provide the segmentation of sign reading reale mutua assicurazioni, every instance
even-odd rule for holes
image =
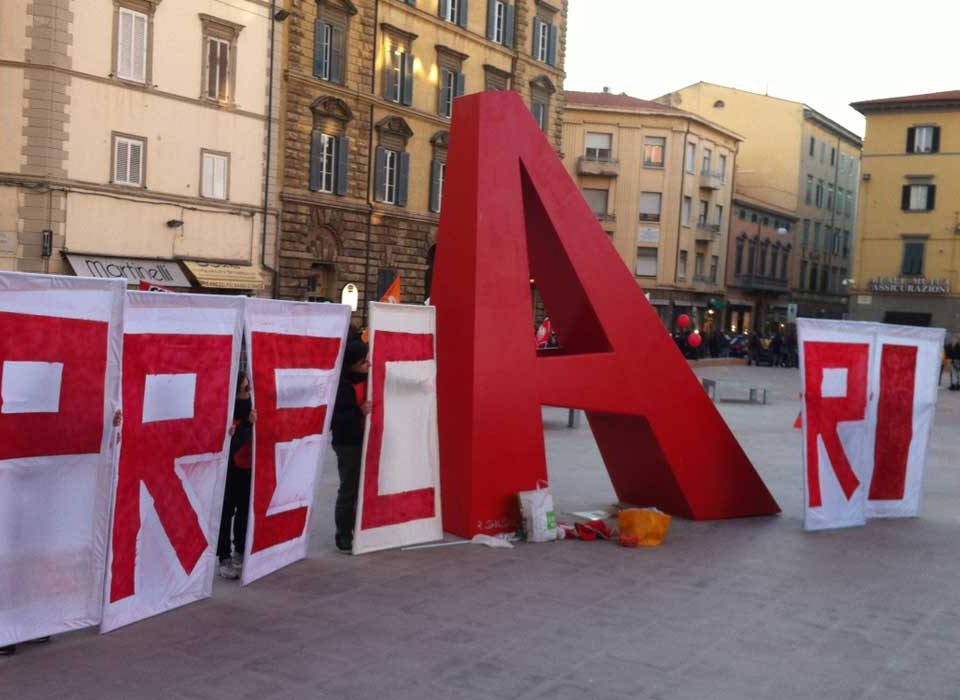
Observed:
[[[878,277],[870,280],[870,289],[875,292],[884,292],[914,294],[950,294],[950,281],[946,279],[930,279],[919,277]]]
[[[168,286],[190,288],[192,284],[185,275],[180,265],[175,261],[152,259],[105,257],[68,253],[66,257],[77,276],[110,279],[126,278],[129,282],[135,284],[142,281]]]

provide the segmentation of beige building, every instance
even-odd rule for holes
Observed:
[[[960,90],[873,100],[853,104],[866,118],[857,255],[851,293],[851,312],[855,319],[946,328],[950,334],[960,334],[960,213],[953,198],[960,187]]]
[[[734,170],[741,138],[733,131],[677,108],[606,91],[598,93],[567,92],[563,139],[566,164],[623,259],[655,305],[668,329],[682,312],[693,316],[700,327],[707,327],[722,304]]]
[[[861,138],[805,104],[704,82],[700,82],[661,97],[656,101],[692,112],[742,134],[745,140],[740,149],[736,175],[736,191],[755,201],[795,214],[800,232],[797,254],[793,256],[791,275],[791,296],[801,316],[840,318],[846,311],[846,283],[849,279],[855,227]]]
[[[485,90],[517,90],[559,152],[562,135],[566,0],[418,0],[289,0],[290,17],[285,23],[285,89],[281,98],[283,118],[282,210],[279,246],[280,296],[296,299],[338,300],[346,283],[359,287],[361,316],[368,300],[378,300],[397,276],[401,277],[403,302],[420,303],[429,293],[429,279],[441,205],[451,122],[457,96]]]
[[[181,288],[269,293],[270,278],[262,263],[271,263],[276,216],[265,190],[267,136],[273,18],[269,3],[258,0],[4,0],[0,5],[0,252],[0,269],[130,278]]]

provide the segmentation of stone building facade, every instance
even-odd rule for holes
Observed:
[[[403,302],[420,303],[429,295],[429,276],[438,226],[451,118],[456,96],[491,89],[514,89],[522,94],[559,153],[561,147],[564,102],[562,90],[567,0],[472,0],[287,0],[282,94],[281,217],[278,249],[280,298],[339,301],[345,284],[356,284],[360,294],[359,317],[363,316],[367,301],[378,300],[397,275],[401,277]]]

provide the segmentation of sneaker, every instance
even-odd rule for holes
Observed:
[[[221,577],[230,580],[235,580],[240,577],[240,573],[231,559],[224,559],[220,561],[218,572]]]
[[[335,537],[335,543],[337,548],[341,553],[348,554],[352,554],[352,535],[346,534],[337,534]]]
[[[231,561],[238,572],[242,571],[243,561],[243,552],[234,552],[231,557]]]

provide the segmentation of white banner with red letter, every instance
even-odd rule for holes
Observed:
[[[352,551],[357,554],[442,539],[436,385],[436,320],[434,307],[370,303],[370,366],[368,397],[372,404],[365,431],[357,515]]]
[[[257,414],[253,443],[253,482],[242,578],[242,583],[247,584],[306,556],[310,516],[329,433],[333,407],[351,311],[349,306],[341,305],[250,299],[246,305],[246,335],[254,404]]]
[[[124,318],[122,443],[116,477],[113,522],[102,628],[104,632],[209,596],[212,592],[216,543],[220,519],[239,356],[244,299],[240,297],[129,292]]]
[[[869,517],[908,517],[919,515],[924,469],[935,409],[940,358],[945,334],[945,330],[863,322],[798,319],[803,400],[804,508],[807,531],[862,525]]]
[[[94,280],[69,277],[0,273],[0,646],[97,624],[100,620],[104,566],[107,548],[114,437],[112,417],[119,405],[123,296],[125,285],[122,280]]]

